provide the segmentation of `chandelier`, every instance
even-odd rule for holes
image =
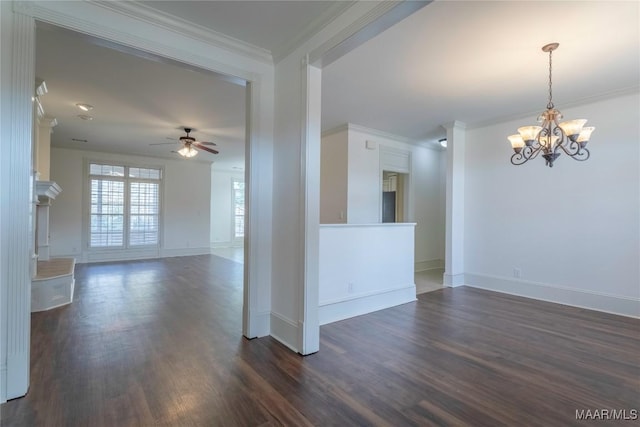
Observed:
[[[552,167],[554,162],[563,152],[575,160],[584,161],[588,159],[590,154],[586,146],[595,127],[584,127],[586,119],[571,120],[559,123],[563,116],[555,107],[552,100],[552,52],[559,47],[559,43],[551,43],[542,47],[542,51],[549,53],[549,96],[546,110],[538,118],[539,126],[527,126],[518,128],[518,134],[507,136],[515,153],[511,156],[511,163],[515,165],[521,165],[532,159],[536,158],[541,152],[547,166]]]

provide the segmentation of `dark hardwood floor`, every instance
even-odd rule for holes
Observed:
[[[447,425],[458,426],[557,426],[598,424],[593,421],[576,420],[576,410],[625,410],[628,417],[640,408],[640,321],[632,319],[469,288],[445,289],[420,295],[416,302],[321,327],[321,352],[307,357],[296,355],[270,337],[248,341],[241,337],[242,265],[213,255],[107,264],[77,265],[76,297],[72,305],[32,315],[32,353],[31,388],[27,396],[1,406],[1,426],[258,426],[275,425],[308,426],[411,426]]]

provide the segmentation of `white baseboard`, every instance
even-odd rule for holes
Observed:
[[[297,341],[298,331],[297,322],[280,315],[278,313],[270,312],[270,326],[271,328],[270,335],[283,344],[295,352],[299,352],[297,345]]]
[[[211,249],[226,248],[238,248],[243,247],[243,243],[241,242],[210,242],[210,245]]]
[[[434,259],[430,260],[426,260],[424,261],[415,262],[414,268],[414,272],[424,271],[434,269],[440,268],[444,268],[444,260],[442,259]]]
[[[411,302],[416,300],[416,292],[415,283],[407,286],[380,291],[374,293],[363,295],[357,295],[348,298],[335,301],[321,302],[319,305],[319,324],[323,325],[376,311]]]
[[[172,257],[188,256],[203,255],[208,255],[211,253],[209,247],[198,247],[196,248],[190,248],[168,249],[160,249],[160,254],[159,254],[161,258]]]
[[[563,287],[548,284],[495,276],[467,273],[464,278],[467,286],[536,299],[571,306],[595,310],[629,317],[640,318],[640,299],[638,299]]]
[[[7,367],[6,363],[2,363],[1,365],[0,363],[0,404],[5,403],[7,399],[6,396],[6,385],[7,371]]]
[[[244,335],[249,339],[262,337],[270,335],[270,311],[256,312],[249,311],[249,322],[248,329],[249,335]]]
[[[107,251],[85,252],[83,254],[69,255],[56,255],[55,258],[66,257],[72,257],[76,258],[76,263],[80,264],[87,263],[92,263],[151,259],[185,256],[206,255],[211,253],[210,247],[198,247],[196,248],[163,249],[165,248],[119,250]]]
[[[453,274],[455,275],[447,274],[445,270],[445,274],[443,276],[443,285],[447,287],[456,287],[461,286],[466,284],[465,279],[465,274]]]

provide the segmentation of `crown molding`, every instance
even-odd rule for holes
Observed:
[[[640,86],[632,86],[595,95],[564,103],[560,106],[556,104],[556,108],[563,110],[570,108],[578,107],[592,103],[614,98],[640,93]],[[488,120],[473,123],[467,125],[467,130],[481,128],[517,120],[529,120],[532,124],[543,109],[542,107],[539,110],[498,117]]]
[[[134,2],[121,2],[98,0],[90,1],[90,3],[116,13],[124,15],[162,28],[184,36],[204,42],[225,50],[245,56],[260,62],[273,65],[273,58],[271,52],[267,50],[215,31],[163,12],[157,10],[145,5]]]
[[[327,66],[348,52],[354,49],[433,1],[429,0],[402,1],[392,0],[384,0],[377,3],[374,7],[356,19],[324,43],[319,46],[310,53],[309,63],[323,67]],[[353,7],[362,4],[366,6],[368,2],[359,1]]]
[[[353,131],[365,133],[375,137],[383,138],[407,144],[418,145],[422,142],[417,140],[386,132],[351,123],[346,123],[323,132],[320,136],[325,137],[344,131]]]
[[[285,42],[272,51],[273,62],[277,63],[293,52],[300,46],[309,40],[315,35],[332,22],[339,16],[356,3],[356,0],[345,0],[336,2],[306,26],[304,30],[295,36]]]

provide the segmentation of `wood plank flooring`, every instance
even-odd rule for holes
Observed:
[[[576,420],[576,410],[614,409],[628,411],[640,409],[640,320],[626,318],[469,288],[448,288],[420,295],[416,302],[321,327],[321,352],[307,357],[296,355],[270,337],[248,341],[241,336],[242,265],[213,255],[118,263],[76,266],[76,299],[71,305],[32,315],[31,389],[26,397],[8,402],[1,407],[1,426],[311,426],[555,426],[590,425],[594,422]]]

